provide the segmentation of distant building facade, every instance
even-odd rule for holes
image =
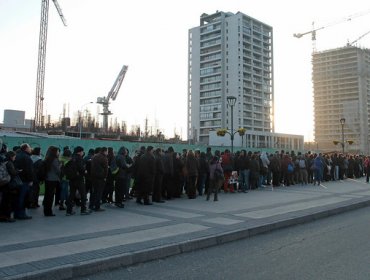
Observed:
[[[13,130],[19,130],[28,131],[30,130],[32,125],[32,121],[27,119],[25,119],[25,111],[6,109],[8,110],[4,110],[4,120],[2,125],[1,126],[2,129]]]
[[[237,133],[235,134],[234,143],[238,150],[244,149],[247,150],[265,150],[272,151],[270,150],[278,151],[282,150],[289,151],[305,151],[304,143],[304,139],[303,135],[299,135],[276,133],[265,132],[251,131],[246,131],[245,135],[241,136]],[[231,146],[231,139],[228,134],[222,137],[218,136],[217,135],[216,131],[211,131],[210,136],[209,145],[216,146]]]
[[[369,138],[370,110],[370,50],[351,46],[313,53],[312,57],[313,69],[314,109],[314,130],[315,140],[320,150],[332,151],[335,150],[342,151],[342,126],[339,119],[346,119],[343,127],[345,152],[352,152],[370,154]],[[348,143],[353,140],[352,146]],[[337,146],[332,142],[336,140]]]

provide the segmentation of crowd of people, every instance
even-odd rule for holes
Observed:
[[[84,147],[78,146],[72,150],[65,146],[62,151],[58,147],[50,146],[43,157],[40,147],[31,148],[29,144],[25,143],[10,150],[3,144],[0,153],[0,221],[4,222],[31,219],[27,209],[38,208],[40,199],[40,187],[43,186],[43,197],[42,204],[44,217],[55,217],[55,210],[65,211],[66,216],[73,216],[78,208],[81,215],[88,215],[94,212],[106,211],[101,204],[110,203],[123,209],[126,201],[136,198],[136,203],[143,205],[150,205],[181,197],[184,193],[190,200],[205,195],[207,201],[213,193],[213,200],[218,202],[218,194],[221,190],[226,193],[246,193],[251,190],[263,188],[269,185],[273,187],[286,186],[297,184],[305,185],[310,184],[319,185],[324,181],[332,181],[366,176],[366,182],[369,182],[370,158],[359,155],[298,153],[279,151],[269,154],[265,152],[254,152],[241,150],[233,154],[228,150],[212,152],[212,148],[208,147],[206,152],[185,149],[181,152],[177,152],[171,147],[165,150],[151,146],[143,146],[131,157],[127,148],[122,147],[116,152],[110,147],[98,147],[90,150],[85,154]]]

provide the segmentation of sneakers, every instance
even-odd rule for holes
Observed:
[[[88,209],[84,210],[81,210],[80,214],[83,215],[88,215],[92,213],[92,210]]]
[[[71,216],[77,214],[73,211],[69,212],[66,212],[66,216]]]
[[[106,210],[102,208],[98,208],[96,209],[92,210],[95,212],[103,212]]]

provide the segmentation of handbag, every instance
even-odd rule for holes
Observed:
[[[14,176],[11,180],[9,184],[9,189],[12,191],[18,191],[23,184],[22,180],[20,179],[19,175],[15,175],[17,176]]]

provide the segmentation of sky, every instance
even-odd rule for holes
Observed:
[[[292,0],[262,0],[258,1],[238,0],[139,0],[135,1],[121,0],[58,0],[68,26],[63,25],[54,5],[50,0],[44,95],[44,112],[56,120],[63,115],[63,104],[69,104],[69,116],[74,118],[78,110],[88,109],[96,115],[101,105],[87,103],[107,95],[123,65],[128,65],[128,70],[116,100],[111,102],[110,109],[119,121],[125,121],[129,129],[134,125],[140,125],[143,130],[146,117],[153,131],[158,129],[171,138],[175,133],[186,139],[187,123],[188,30],[199,25],[201,13],[211,14],[217,11],[237,13],[242,12],[273,27],[274,81],[274,101],[275,132],[303,135],[306,141],[313,141],[313,112],[311,70],[312,43],[310,33],[297,40],[292,34],[312,31],[312,21],[316,28],[328,26],[317,32],[316,47],[318,51],[345,46],[370,30],[370,5],[368,1],[360,0],[345,1],[321,0],[300,1]],[[26,110],[26,118],[34,118],[39,34],[41,10],[41,0],[0,0],[0,116],[4,109]],[[370,49],[370,34],[358,41],[355,45]]]

